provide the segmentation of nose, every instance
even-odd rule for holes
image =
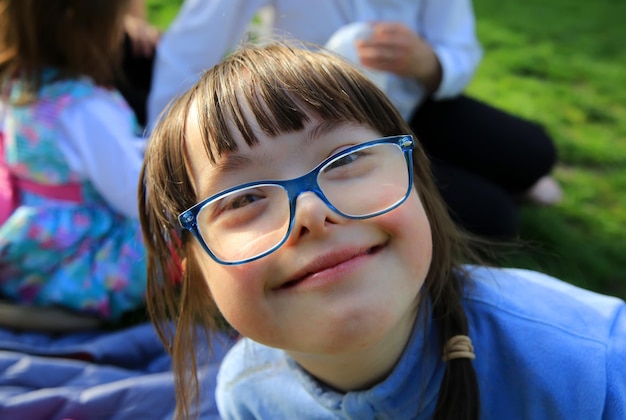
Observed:
[[[299,195],[296,201],[296,205],[293,228],[288,241],[297,240],[307,236],[320,236],[326,234],[329,228],[334,225],[342,223],[345,218],[335,212],[314,192],[308,191]]]

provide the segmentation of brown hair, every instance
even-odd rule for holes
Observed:
[[[22,100],[34,100],[43,82],[41,73],[48,68],[56,70],[56,80],[79,78],[83,76],[90,76],[97,85],[111,85],[118,67],[121,42],[123,16],[127,9],[129,0],[0,0],[0,83],[5,83],[12,79],[17,78],[24,82],[24,96]]]
[[[204,279],[192,257],[190,233],[178,228],[177,215],[203,198],[196,195],[185,166],[185,123],[191,107],[198,109],[198,121],[208,158],[214,162],[219,155],[237,148],[229,121],[250,146],[259,142],[242,112],[241,97],[246,100],[261,130],[269,136],[302,130],[310,114],[329,121],[347,121],[366,125],[386,136],[411,133],[409,127],[382,92],[353,67],[332,54],[277,43],[261,47],[247,46],[235,52],[203,75],[195,85],[172,104],[155,128],[146,153],[139,192],[141,221],[148,254],[148,307],[161,338],[171,351],[177,379],[178,416],[189,416],[189,404],[199,399],[194,343],[197,338],[197,322],[214,327],[219,316]],[[418,143],[414,152],[415,187],[422,201],[432,229],[433,258],[424,286],[430,299],[431,311],[441,333],[441,345],[455,334],[468,334],[467,320],[461,302],[464,274],[461,264],[471,255],[465,237],[453,224],[433,182],[427,158]],[[475,372],[470,360],[458,359],[449,362],[441,389],[435,417],[441,419],[474,419],[478,417],[479,399]],[[186,260],[185,270],[179,270],[182,280],[180,287],[163,277],[172,271],[174,259]]]

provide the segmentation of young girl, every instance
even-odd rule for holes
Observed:
[[[354,418],[447,418],[622,418],[626,411],[626,307],[621,300],[588,292],[535,272],[464,265],[470,257],[463,235],[453,225],[432,182],[428,163],[418,141],[381,91],[349,64],[328,53],[272,44],[265,47],[244,47],[205,73],[196,85],[174,102],[156,127],[146,153],[140,190],[140,215],[148,250],[148,300],[151,314],[165,344],[171,350],[178,379],[179,417],[189,417],[201,393],[194,368],[201,362],[198,321],[209,330],[220,325],[220,315],[243,337],[224,359],[218,378],[217,403],[223,418]],[[162,274],[178,268],[183,275],[181,283],[159,282]]]
[[[133,114],[117,91],[112,89],[122,31],[122,19],[126,12],[127,0],[0,0],[0,135],[3,139],[2,167],[9,172],[8,187],[17,189],[15,208],[0,229],[0,292],[3,297],[19,303],[50,307],[58,306],[102,319],[116,321],[125,313],[145,304],[145,259],[137,210],[136,187],[142,162],[145,142],[140,136]],[[3,208],[10,207],[9,201],[3,201]]]

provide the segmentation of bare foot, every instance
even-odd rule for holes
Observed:
[[[537,181],[525,194],[525,199],[530,202],[537,205],[548,206],[554,205],[562,201],[563,197],[563,190],[555,179],[551,176],[544,176]]]

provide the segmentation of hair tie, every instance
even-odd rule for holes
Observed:
[[[454,359],[465,358],[472,360],[475,359],[474,349],[471,340],[468,336],[464,335],[456,335],[449,339],[445,345],[443,350],[442,361],[449,361]]]

